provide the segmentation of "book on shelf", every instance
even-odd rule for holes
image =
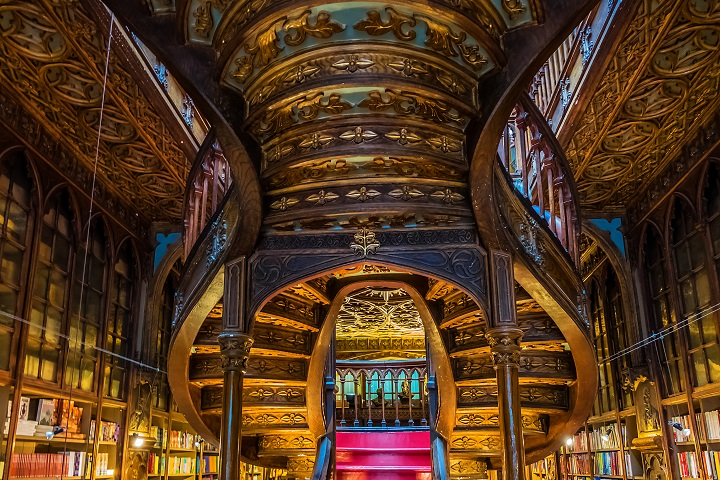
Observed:
[[[168,435],[167,429],[161,428],[154,425],[150,427],[150,436],[155,438],[156,442],[155,442],[154,446],[164,448],[167,446],[167,433]]]
[[[96,471],[96,476],[108,475],[109,463],[109,452],[99,452],[98,455],[95,469]]]
[[[174,430],[170,432],[169,440],[170,442],[170,448],[185,449],[194,449],[196,440],[200,437],[187,431],[176,431]]]
[[[620,460],[620,451],[606,451],[604,452],[595,452],[595,475],[603,475],[622,476],[622,464]]]
[[[677,452],[678,463],[682,479],[683,478],[700,478],[700,469],[697,461],[697,457],[695,452]]]
[[[189,457],[175,456],[173,457],[168,457],[166,462],[169,475],[177,475],[181,474],[194,475],[196,471],[195,467],[196,465],[196,459],[193,457]]]
[[[53,417],[55,413],[55,403],[53,399],[39,399],[38,404],[37,417],[37,421],[39,425],[49,426],[53,426]]]
[[[120,424],[112,422],[101,421],[100,426],[99,440],[105,442],[117,442],[120,437]],[[91,419],[90,426],[90,441],[93,441],[94,439],[96,427],[96,421]]]
[[[214,474],[219,473],[219,456],[209,456],[205,455],[203,458],[203,467],[202,474]]]
[[[572,475],[590,475],[591,470],[590,466],[589,455],[570,455],[565,457],[564,462],[566,462],[562,465],[562,469],[564,473]]]
[[[676,416],[671,418],[671,422],[674,424],[679,424],[681,428],[680,429],[674,428],[671,429],[673,434],[674,439],[676,443],[691,442],[695,440],[691,431],[689,435],[684,435],[683,431],[687,429],[690,430],[690,419],[689,415],[683,415],[681,416]]]
[[[566,447],[567,451],[571,453],[576,452],[587,452],[587,445],[586,436],[582,432],[575,435],[572,439],[572,445],[567,445]]]
[[[148,475],[164,475],[165,472],[166,458],[165,456],[150,452],[149,456],[148,467]]]
[[[712,441],[720,441],[720,411],[716,410],[708,412],[704,412],[704,423],[707,436],[707,440]]]
[[[619,440],[615,423],[610,425],[597,428],[590,432],[590,446],[591,450],[619,449]]]
[[[720,471],[720,452],[716,451],[703,451],[703,460],[705,464],[706,470],[710,479],[717,480],[719,479]]]
[[[55,477],[60,476],[75,477],[84,475],[86,460],[86,452],[78,451],[70,451],[72,452],[48,453],[16,453],[12,455],[10,467],[10,477],[24,478],[31,477]]]

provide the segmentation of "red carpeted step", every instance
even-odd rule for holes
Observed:
[[[373,471],[363,472],[337,471],[337,480],[431,480],[431,474],[428,472],[381,472]]]
[[[365,431],[361,432],[337,432],[336,457],[336,464],[339,480],[428,480],[431,469],[430,437],[428,431],[401,431],[397,432],[387,431]]]

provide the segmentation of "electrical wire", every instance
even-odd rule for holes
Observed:
[[[634,344],[629,346],[602,359],[598,359],[598,363],[617,360],[629,354],[664,338],[669,335],[678,331],[716,312],[720,311],[720,303],[708,307],[686,318],[679,322],[672,323]]]
[[[121,355],[89,343],[78,341],[78,344],[82,346],[94,349],[100,352],[129,362],[139,366],[165,375],[167,372],[155,366],[147,364],[129,357]],[[23,318],[4,311],[0,310],[0,315],[26,324],[34,328],[46,331],[50,331],[47,327],[43,327]],[[53,335],[64,339],[70,341],[70,336],[55,331],[51,331]]]

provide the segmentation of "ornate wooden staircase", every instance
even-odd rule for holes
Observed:
[[[176,2],[149,15],[139,15],[122,0],[108,2],[185,86],[214,125],[214,140],[223,150],[234,182],[222,199],[185,238],[185,261],[169,358],[169,380],[180,409],[201,435],[214,444],[242,403],[241,454],[249,461],[288,469],[290,477],[305,478],[313,473],[315,457],[328,459],[328,440],[334,431],[332,377],[322,377],[332,343],[334,322],[345,298],[359,288],[403,288],[411,292],[428,337],[429,377],[437,378],[439,408],[429,427],[446,444],[443,476],[483,478],[487,469],[510,463],[500,440],[522,436],[529,462],[556,448],[589,414],[596,385],[595,364],[583,307],[583,288],[576,270],[579,216],[572,175],[542,118],[518,99],[542,61],[591,8],[593,2],[572,0],[518,1],[337,2],[251,1]],[[522,408],[520,435],[501,434],[509,392],[499,392],[495,367],[501,357],[511,372],[517,364],[520,380],[509,383]],[[233,398],[223,381],[232,369],[235,380],[246,370],[240,398]],[[221,334],[233,336],[234,357],[222,356],[218,342]],[[512,335],[500,339],[497,329],[503,322]],[[247,360],[237,347],[248,345],[253,341]],[[196,189],[189,183],[187,203]],[[575,368],[589,372],[579,378]]]

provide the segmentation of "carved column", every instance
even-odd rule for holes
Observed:
[[[502,480],[524,480],[524,469],[525,461],[518,374],[521,347],[520,342],[523,332],[515,327],[499,327],[488,330],[486,337],[491,347],[498,390],[499,421],[502,456]]]
[[[499,421],[502,456],[502,480],[524,480],[525,466],[524,444],[520,401],[519,378],[520,344],[523,334],[517,325],[512,258],[507,252],[491,251],[492,309],[486,337],[491,349],[495,369],[498,392]]]
[[[249,325],[246,318],[245,303],[247,279],[246,261],[244,257],[225,265],[225,284],[223,300],[223,331],[218,337],[224,375],[223,403],[221,425],[220,480],[238,480],[240,476],[240,460],[242,440],[242,399],[243,377],[246,371],[248,358],[254,340],[247,334]]]
[[[221,480],[238,480],[240,473],[240,460],[242,409],[242,395],[243,377],[247,367],[247,361],[253,341],[248,335],[231,333],[229,334],[221,334],[218,339],[220,344],[224,374],[221,444]]]

